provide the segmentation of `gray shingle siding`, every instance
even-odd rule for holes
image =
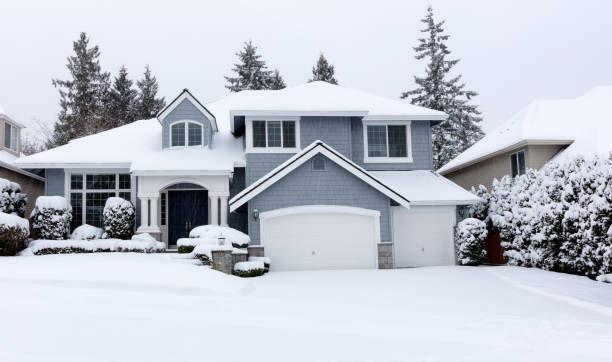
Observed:
[[[287,207],[318,204],[351,206],[381,211],[380,224],[381,242],[390,242],[390,199],[330,160],[326,159],[326,171],[312,171],[312,159],[284,177],[248,202],[249,215],[253,215],[253,210],[257,209],[261,212]],[[260,243],[259,220],[248,217],[249,236],[255,245]]]
[[[321,140],[345,156],[351,158],[351,117],[301,117],[300,122],[300,141],[302,149],[306,147],[316,140]]]
[[[188,99],[185,99],[164,118],[162,125],[162,148],[168,148],[169,144],[170,124],[171,124],[177,121],[187,120],[194,121],[203,125],[203,146],[210,144],[212,136],[212,128],[211,121],[194,106]]]
[[[293,153],[254,153],[250,154],[246,154],[246,174],[245,178],[247,186],[251,184],[294,155]]]
[[[65,191],[64,174],[65,176],[64,169],[45,169],[45,196],[64,196]]]

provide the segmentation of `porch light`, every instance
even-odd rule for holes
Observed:
[[[253,212],[253,217],[256,221],[259,217],[259,211],[258,209],[254,209]]]

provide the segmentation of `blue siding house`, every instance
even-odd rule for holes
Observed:
[[[101,211],[106,198],[116,195],[131,200],[137,207],[137,232],[153,234],[171,248],[194,227],[204,224],[230,226],[249,234],[252,248],[258,248],[274,260],[273,268],[279,270],[406,267],[451,264],[455,262],[453,227],[466,214],[466,205],[476,202],[477,198],[433,171],[431,129],[448,118],[444,113],[322,82],[313,82],[276,91],[244,91],[204,105],[185,89],[154,119],[140,121],[73,141],[66,145],[20,159],[19,166],[46,169],[46,194],[66,196],[73,206],[73,228],[83,224],[102,225]]]

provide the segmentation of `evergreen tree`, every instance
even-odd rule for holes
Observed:
[[[235,64],[232,70],[237,75],[234,77],[224,77],[228,83],[225,87],[232,92],[239,92],[243,90],[251,90],[272,89],[271,84],[272,72],[268,70],[264,60],[262,60],[260,55],[256,53],[257,47],[253,45],[251,41],[244,43],[244,49],[235,54],[239,57],[239,63]]]
[[[136,114],[138,119],[147,119],[154,118],[165,106],[165,97],[157,98],[158,87],[157,78],[151,74],[149,65],[145,66],[144,78],[137,81],[138,94],[136,104]]]
[[[322,52],[316,64],[312,69],[312,77],[308,82],[317,81],[324,81],[333,84],[337,85],[338,83],[334,76],[335,74],[335,69],[333,65],[329,64]]]
[[[275,69],[272,76],[270,80],[270,89],[277,90],[282,89],[286,87],[286,85],[283,79],[278,70],[279,69]]]
[[[426,77],[415,77],[415,81],[418,86],[416,89],[402,93],[401,98],[409,98],[413,104],[445,112],[449,115],[448,119],[432,129],[432,136],[434,156],[434,167],[438,169],[474,143],[484,135],[479,124],[482,120],[480,113],[476,106],[469,103],[472,97],[476,96],[477,92],[465,90],[465,84],[461,82],[461,75],[450,78],[449,74],[460,59],[449,60],[446,58],[450,53],[446,45],[449,35],[444,34],[444,21],[436,23],[434,19],[433,8],[429,6],[426,17],[421,20],[427,27],[420,31],[428,35],[419,39],[419,45],[414,48],[418,60],[427,59]]]
[[[114,80],[113,87],[111,91],[110,114],[107,124],[107,128],[113,128],[136,121],[137,110],[137,106],[136,102],[138,94],[136,90],[132,88],[133,82],[128,77],[128,73],[126,68],[123,65],[120,69],[119,74]]]
[[[58,115],[58,120],[55,125],[53,135],[47,145],[52,147],[64,144],[73,139],[95,133],[104,128],[104,122],[109,98],[110,74],[102,71],[99,62],[100,52],[98,46],[89,48],[89,39],[83,31],[77,41],[73,43],[74,56],[67,57],[67,66],[72,79],[68,80],[53,79],[52,84],[58,89],[60,96],[60,111]]]

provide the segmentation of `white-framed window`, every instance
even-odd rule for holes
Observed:
[[[8,149],[18,153],[18,139],[19,129],[15,126],[10,123],[5,121],[4,140],[4,146]]]
[[[364,156],[364,163],[399,163],[412,162],[411,141],[411,125],[410,121],[384,122],[371,121],[373,122],[363,122]]]
[[[299,143],[299,118],[293,117],[266,117],[264,118],[259,117],[255,118],[247,118],[247,130],[246,134],[247,152],[254,153],[293,153],[298,152],[300,146]]]
[[[514,177],[522,175],[526,173],[525,153],[524,150],[520,150],[520,151],[513,153],[510,155],[511,167],[512,177]]]
[[[132,178],[129,173],[99,172],[89,172],[73,171],[66,174],[67,191],[72,208],[72,218],[71,230],[83,224],[87,224],[99,227],[103,227],[103,211],[107,198],[116,196],[121,197],[129,201],[134,202],[133,197]]]
[[[203,142],[203,129],[202,124],[191,121],[178,121],[170,124],[170,139],[169,141],[170,147],[181,147],[202,146]]]

